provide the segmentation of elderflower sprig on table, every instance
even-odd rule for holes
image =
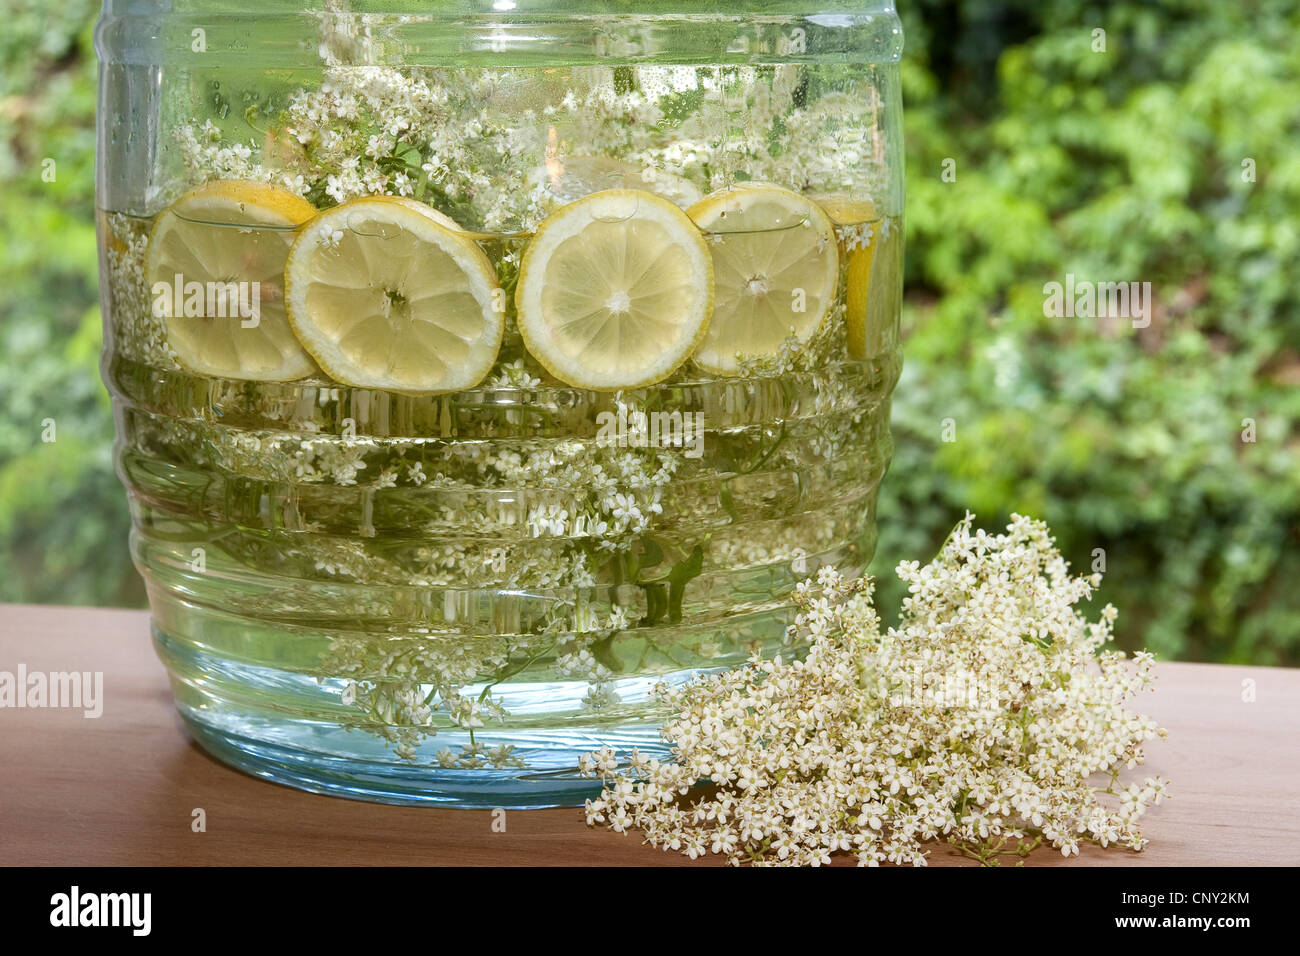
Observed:
[[[930,564],[903,562],[896,571],[910,586],[898,627],[881,631],[869,578],[848,581],[830,567],[798,586],[795,634],[812,645],[804,661],[754,660],[744,667],[659,693],[676,716],[662,728],[674,756],[668,763],[633,753],[627,770],[607,748],[584,759],[582,770],[604,781],[602,794],[586,804],[587,821],[622,832],[639,828],[647,842],[697,858],[707,852],[724,854],[731,863],[822,865],[836,852],[854,852],[860,865],[927,862],[923,843],[942,839],[988,865],[1046,842],[1068,857],[1085,841],[1140,850],[1146,842],[1137,828],[1139,817],[1166,794],[1166,783],[1157,777],[1121,788],[1120,771],[1143,763],[1143,742],[1166,733],[1153,719],[1127,710],[1125,702],[1153,682],[1153,657],[1143,651],[1127,665],[1122,652],[1107,649],[1116,613],[1108,604],[1094,623],[1073,607],[1100,583],[1100,576],[1072,577],[1044,523],[1017,515],[1000,536],[973,529],[968,513]],[[700,780],[711,780],[714,790],[693,800],[687,793]]]

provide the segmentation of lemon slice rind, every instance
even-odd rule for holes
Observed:
[[[383,202],[391,202],[425,215],[454,232],[468,232],[448,215],[420,201],[410,197],[385,194],[378,194],[373,196],[363,198]]]
[[[836,197],[818,198],[819,203],[835,224],[841,255],[846,263],[845,276],[845,309],[846,349],[851,359],[860,360],[868,358],[867,329],[867,307],[874,260],[881,243],[881,220],[875,205],[871,200]]]

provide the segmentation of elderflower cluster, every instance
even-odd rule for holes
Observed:
[[[1043,523],[1016,515],[1004,535],[974,530],[968,513],[930,565],[904,562],[897,573],[910,586],[899,626],[881,632],[869,578],[849,581],[829,567],[798,587],[795,631],[812,644],[804,661],[758,661],[660,694],[676,715],[662,729],[674,757],[666,763],[634,753],[626,770],[608,748],[584,759],[583,771],[604,780],[601,796],[587,802],[587,820],[621,832],[639,828],[648,842],[695,858],[711,851],[738,863],[821,865],[837,852],[854,853],[860,865],[926,862],[925,843],[943,839],[987,865],[1045,842],[1069,857],[1085,842],[1139,849],[1146,845],[1137,825],[1146,808],[1161,801],[1167,785],[1158,777],[1121,787],[1119,773],[1143,762],[1143,743],[1166,733],[1150,718],[1127,710],[1126,701],[1153,681],[1153,657],[1107,649],[1116,612],[1109,605],[1090,623],[1073,605],[1090,596],[1100,577],[1073,578]],[[691,800],[690,790],[700,779],[712,781],[717,792]]]
[[[525,77],[512,70],[468,70],[388,65],[375,29],[393,30],[417,18],[354,12],[347,0],[327,0],[319,12],[320,82],[293,92],[281,113],[265,118],[255,111],[244,117],[261,138],[234,139],[212,121],[195,119],[175,130],[178,149],[191,181],[232,178],[274,183],[324,207],[358,197],[386,193],[427,201],[467,227],[492,233],[529,232],[558,204],[546,176],[558,157],[613,156],[640,170],[684,180],[683,198],[748,179],[770,180],[821,196],[857,192],[884,195],[888,182],[879,93],[870,85],[808,98],[806,68],[796,64],[720,68],[640,64],[625,77],[604,66],[566,73],[562,83],[543,72]],[[617,48],[619,27],[610,24],[607,40]]]
[[[121,213],[103,213],[102,226],[105,237],[104,253],[108,276],[109,315],[114,324],[115,346],[125,357],[166,371],[179,368],[174,351],[168,342],[164,321],[155,315],[150,307],[152,297],[145,273],[144,264],[149,235],[147,222]]]

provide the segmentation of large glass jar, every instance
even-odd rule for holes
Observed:
[[[874,551],[876,493],[890,457],[890,393],[897,379],[903,195],[898,68],[902,34],[890,0],[256,0],[106,0],[97,38],[101,61],[98,192],[105,340],[103,371],[117,414],[116,462],[135,518],[130,551],[149,588],[157,650],[170,673],[178,708],[204,748],[250,773],[310,790],[395,802],[518,807],[578,803],[594,786],[575,772],[579,756],[599,747],[661,751],[654,687],[762,655],[799,652],[785,642],[792,585],[824,564],[858,572]]]

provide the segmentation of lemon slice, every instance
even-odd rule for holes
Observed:
[[[903,264],[904,236],[897,219],[883,219],[875,225],[872,243],[876,250],[870,268],[871,275],[865,303],[864,348],[862,358],[874,356],[891,350],[897,346],[898,330],[897,326],[903,287]]]
[[[285,268],[288,317],[294,333],[332,378],[350,386],[416,393],[439,393],[474,387],[486,376],[496,359],[504,329],[504,303],[491,262],[474,241],[429,206],[396,197],[369,197],[352,200],[320,214],[292,245]]]
[[[544,220],[522,257],[516,295],[519,330],[529,351],[553,376],[573,386],[607,391],[644,386],[662,380],[682,365],[701,340],[708,325],[713,296],[713,266],[702,235],[683,211],[668,201],[644,190],[606,190],[567,205]]]
[[[529,177],[532,183],[544,183],[547,193],[560,203],[569,203],[596,192],[612,189],[632,189],[649,191],[685,209],[701,198],[701,192],[693,183],[679,175],[648,166],[643,168],[628,162],[609,157],[576,155],[549,160]]]
[[[709,238],[716,276],[715,316],[694,359],[701,368],[716,375],[736,374],[740,357],[767,357],[777,355],[791,334],[803,344],[819,329],[834,300],[839,269],[833,222],[814,202],[794,192],[770,184],[747,183],[709,195],[687,211]]]
[[[818,199],[822,207],[835,223],[840,252],[846,262],[846,316],[847,349],[851,358],[864,359],[868,356],[867,335],[867,306],[874,258],[878,247],[881,224],[875,205],[869,200],[857,200],[838,198]]]
[[[228,378],[267,381],[291,381],[313,373],[317,368],[292,333],[286,320],[283,287],[284,264],[297,227],[316,214],[314,206],[294,194],[265,184],[239,181],[213,181],[185,194],[158,216],[146,254],[146,278],[165,324],[168,341],[183,366],[202,374]]]

